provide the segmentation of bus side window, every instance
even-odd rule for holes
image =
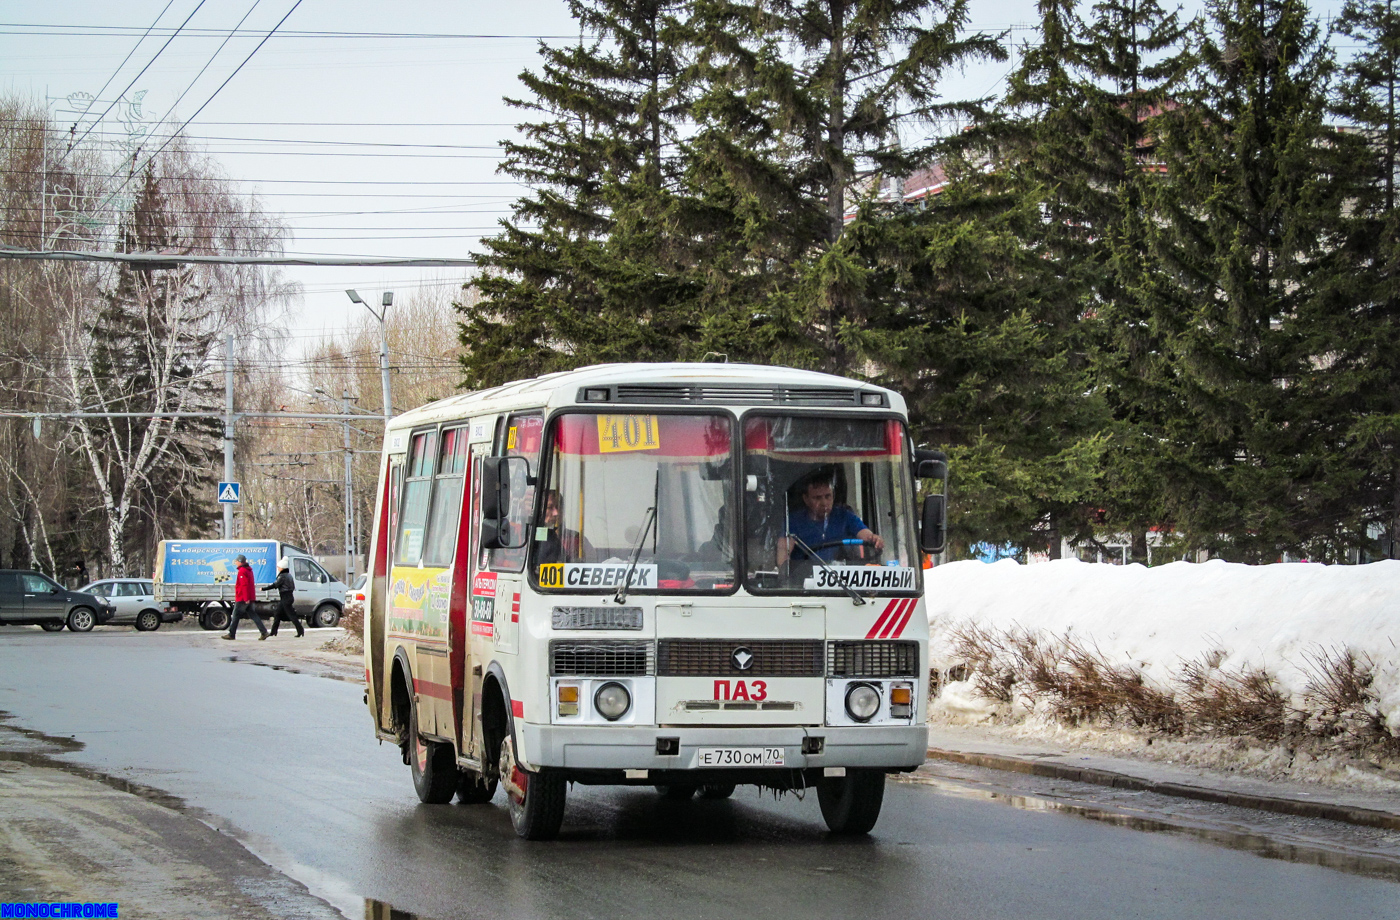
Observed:
[[[536,487],[526,481],[525,474],[518,464],[513,464],[510,492],[511,500],[507,516],[511,530],[515,537],[512,541],[526,543],[518,548],[489,550],[489,569],[500,572],[518,572],[522,570],[528,550],[528,542],[520,539],[534,523]],[[493,455],[526,458],[531,478],[538,476],[544,424],[542,412],[513,414],[506,419],[503,432],[498,430],[496,449]]]

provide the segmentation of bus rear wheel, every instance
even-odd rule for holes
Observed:
[[[832,833],[855,835],[868,833],[878,821],[883,801],[885,774],[879,770],[864,768],[848,768],[844,777],[830,777],[822,779],[817,787],[819,804],[824,819]]]
[[[453,751],[450,745],[425,740],[419,735],[417,709],[415,705],[411,710],[409,733],[409,757],[415,791],[424,804],[445,804],[450,802],[457,789],[457,773]]]
[[[528,840],[549,840],[557,836],[562,824],[566,795],[566,781],[560,776],[547,771],[533,772],[521,767],[515,758],[513,738],[508,735],[500,745],[499,776],[507,794],[507,805],[513,826],[518,836]]]

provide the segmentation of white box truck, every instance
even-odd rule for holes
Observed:
[[[303,549],[277,540],[168,540],[159,542],[154,575],[155,599],[166,611],[198,616],[201,627],[210,630],[226,629],[232,612],[236,574],[235,557],[246,556],[258,587],[259,613],[272,616],[277,608],[277,594],[269,588],[276,578],[278,558],[287,558],[296,584],[294,606],[309,626],[330,627],[337,625],[344,607],[347,586],[329,574]]]

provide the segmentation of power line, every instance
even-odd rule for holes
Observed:
[[[177,29],[170,34],[166,41],[157,51],[142,69],[130,82],[126,88],[121,91],[107,108],[80,137],[71,143],[57,165],[61,165],[67,157],[88,135],[95,126],[101,123],[111,111],[125,95],[155,62],[174,39],[179,34],[207,0],[201,0],[198,4]]]
[[[75,123],[80,122],[88,113],[93,105],[100,102],[102,94],[125,66],[156,25],[173,4],[174,0],[168,0],[166,5],[117,67],[98,91],[89,101]]]
[[[124,190],[138,172],[149,166],[194,118],[198,116],[243,68],[301,4],[304,0],[295,0],[291,8],[215,90],[195,112],[181,124],[164,144],[148,157],[140,170],[133,169],[130,175],[115,192],[107,196],[108,202],[115,195]],[[206,0],[200,0],[201,7]]]
[[[392,32],[364,32],[321,30],[285,30],[278,36],[283,39],[302,38],[327,39],[416,39],[479,40],[579,40],[579,34],[562,35],[540,34]],[[140,27],[124,26],[79,25],[42,23],[0,23],[0,34],[79,36],[125,36],[140,31]],[[186,33],[191,37],[218,37],[225,34],[225,30],[205,29],[191,29]],[[261,31],[239,30],[238,35],[260,35]],[[154,30],[158,35],[170,30]],[[26,30],[14,32],[2,31],[9,29]]]
[[[262,265],[314,267],[475,267],[476,260],[426,257],[334,256],[313,255],[299,256],[229,256],[152,253],[91,252],[46,250],[39,251],[18,249],[0,243],[0,259],[59,261],[84,261],[122,263],[158,269],[183,264]]]

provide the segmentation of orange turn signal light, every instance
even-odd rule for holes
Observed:
[[[897,686],[891,689],[890,694],[891,703],[897,705],[910,705],[912,701],[912,689],[908,687],[903,687]]]

